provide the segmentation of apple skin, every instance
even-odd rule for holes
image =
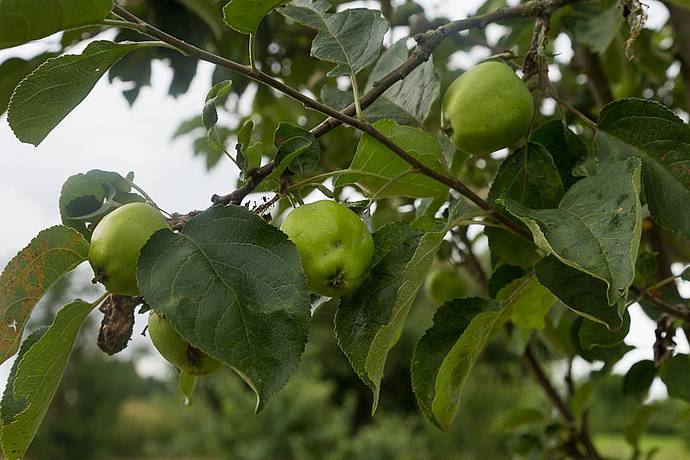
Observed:
[[[303,267],[311,291],[329,297],[341,297],[354,291],[361,283],[373,259],[374,253],[374,243],[368,228],[353,211],[332,201],[325,200],[301,206],[293,210],[282,223],[281,229],[295,244],[301,257]]]
[[[534,105],[532,96],[526,85],[507,64],[494,61],[489,61],[480,64],[459,76],[449,87],[444,97],[442,111],[443,125],[453,129],[453,141],[458,149],[479,156],[485,156],[492,152],[514,145],[525,136],[531,124],[534,112]]]
[[[471,295],[472,291],[467,278],[459,271],[446,267],[440,267],[431,270],[427,275],[424,286],[426,296],[435,303],[442,304],[452,299],[463,298]]]
[[[147,204],[138,202],[124,205],[106,215],[98,224],[92,233],[89,260],[98,280],[103,283],[110,293],[127,296],[137,296],[141,294],[136,282],[136,267],[137,259],[142,248],[152,234],[159,230],[170,228],[160,212]]]
[[[148,322],[148,334],[155,347],[164,358],[179,369],[192,376],[205,376],[213,373],[219,370],[223,365],[221,362],[207,355],[200,350],[193,347],[178,335],[168,320],[159,313],[155,311],[151,311]]]

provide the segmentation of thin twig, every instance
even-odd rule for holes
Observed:
[[[690,323],[690,312],[686,309],[682,309],[678,306],[672,305],[653,295],[645,290],[633,285],[630,290],[654,306],[658,310],[668,314],[676,318],[681,319],[689,323]]]
[[[553,98],[555,101],[570,111],[583,121],[588,127],[595,131],[597,128],[597,124],[592,120],[584,114],[562,98],[559,95],[554,88],[551,88],[549,92],[549,96]]]
[[[542,388],[547,396],[551,401],[566,422],[570,425],[574,425],[575,421],[575,418],[572,412],[550,381],[541,367],[535,355],[531,345],[528,344],[525,350],[525,359],[537,382]]]
[[[483,292],[488,292],[488,278],[479,260],[473,250],[473,246],[467,235],[467,227],[463,227],[451,232],[462,244],[467,249],[462,251],[465,259],[465,263],[470,272],[475,279],[481,286]]]
[[[601,457],[593,444],[587,430],[583,428],[582,430],[578,431],[575,425],[575,418],[571,410],[555,388],[541,367],[535,355],[531,345],[528,344],[525,350],[525,359],[536,380],[566,422],[569,427],[577,437],[587,451],[587,458],[593,460],[601,460]]]

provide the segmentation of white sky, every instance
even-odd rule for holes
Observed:
[[[183,211],[208,207],[211,194],[228,192],[234,183],[238,170],[228,161],[223,161],[210,173],[206,172],[203,158],[193,158],[190,138],[185,138],[171,142],[170,137],[181,121],[199,113],[210,84],[211,66],[203,63],[188,93],[174,100],[165,93],[173,74],[163,63],[154,62],[151,86],[143,89],[135,105],[131,109],[120,93],[123,87],[122,83],[108,84],[104,77],[88,97],[56,128],[38,148],[20,143],[9,129],[5,116],[0,117],[0,207],[3,217],[0,227],[0,263],[1,267],[42,229],[60,223],[58,199],[63,182],[71,175],[93,169],[113,170],[123,174],[134,170],[136,183],[143,188],[167,211]],[[616,369],[622,371],[638,360],[652,357],[651,346],[654,340],[654,326],[637,307],[632,307],[632,328],[626,342],[641,348],[628,354]],[[474,11],[481,1],[417,0],[429,7],[429,11],[454,19],[464,17]],[[0,62],[15,56],[31,57],[48,42],[55,42],[56,37],[37,43],[0,51]],[[661,27],[669,14],[659,2],[650,1],[650,27]],[[143,374],[157,375],[165,371],[158,356],[152,356],[140,362],[139,369]],[[148,347],[148,340],[138,335],[145,326],[140,315],[130,348]],[[4,386],[13,359],[0,366],[0,387]],[[483,56],[464,55],[459,58],[465,65]],[[688,351],[687,341],[679,337],[679,349]],[[663,385],[657,384],[654,395],[664,395]],[[498,36],[501,26],[491,26],[490,34]],[[88,267],[80,267],[85,280],[90,279]],[[559,39],[556,46],[569,47],[568,40]],[[577,367],[583,372],[588,368],[582,364]]]

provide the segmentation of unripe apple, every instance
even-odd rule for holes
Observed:
[[[461,150],[477,155],[486,155],[499,149],[513,145],[526,135],[534,113],[533,99],[526,85],[506,63],[490,61],[478,65],[459,76],[449,87],[444,97],[442,113],[444,127],[452,128],[454,144]]]
[[[200,350],[195,348],[180,337],[166,318],[156,311],[151,311],[148,322],[148,334],[154,346],[163,357],[172,364],[189,375],[194,376],[204,376],[215,372],[222,367],[222,363],[215,359],[210,357]]]
[[[354,291],[361,283],[373,259],[374,253],[374,243],[368,228],[353,211],[332,201],[325,200],[301,206],[293,210],[284,221],[281,228],[295,244],[301,257],[302,265],[307,278],[311,291],[329,297],[341,297]]]
[[[458,270],[447,267],[438,267],[430,271],[427,275],[425,282],[425,293],[427,297],[435,303],[442,304],[449,300],[466,297],[472,294],[472,290],[467,276]]]
[[[101,220],[93,231],[89,253],[89,261],[99,281],[103,283],[110,293],[128,296],[136,296],[140,294],[136,279],[136,267],[137,259],[142,248],[152,234],[159,230],[169,228],[165,219],[158,210],[146,204],[137,202],[124,205],[109,213]]]

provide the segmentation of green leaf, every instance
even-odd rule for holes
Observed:
[[[615,306],[608,305],[607,288],[606,283],[560,262],[555,256],[548,256],[535,265],[535,272],[539,282],[547,288],[569,308],[579,315],[592,321],[599,322],[605,325],[612,331],[620,329],[623,323],[622,319],[625,308],[625,298],[620,298]]]
[[[625,295],[633,279],[641,232],[640,177],[641,162],[636,157],[619,162],[602,165],[598,174],[581,180],[572,186],[565,195],[556,209],[530,209],[509,198],[503,201],[508,211],[520,219],[530,228],[537,246],[559,258],[563,263],[604,281],[608,286],[607,294],[609,306]]]
[[[500,290],[515,280],[525,276],[525,271],[519,267],[511,265],[500,265],[491,275],[488,286],[488,293],[491,298],[495,298]]]
[[[538,282],[538,281],[532,274],[528,274],[529,281],[524,282],[524,277],[514,281],[509,285],[518,283],[521,289],[521,293],[513,302],[513,311],[511,317],[513,324],[521,329],[543,329],[545,326],[545,318],[551,308],[556,302],[556,297]],[[499,291],[498,299],[502,293]]]
[[[630,315],[626,311],[624,315],[622,327],[615,331],[610,331],[608,327],[601,323],[585,319],[580,327],[579,334],[580,345],[586,350],[590,350],[595,347],[602,347],[606,348],[613,347],[623,342],[629,331],[630,327]]]
[[[116,43],[105,41],[92,42],[80,55],[65,55],[47,60],[21,82],[14,92],[8,108],[8,121],[18,140],[38,146],[45,138],[90,92],[102,76],[111,66],[125,55],[137,49],[160,46],[160,42]]]
[[[563,21],[567,28],[571,30],[571,35],[576,43],[581,46],[587,46],[597,53],[604,53],[618,33],[623,21],[622,11],[615,2],[608,3],[592,2],[586,2],[582,4],[574,6],[571,14],[563,18]]]
[[[388,100],[383,98],[377,99],[363,111],[363,115],[368,121],[373,122],[385,119],[390,119],[402,125],[420,126],[419,121],[410,114]],[[321,90],[321,99],[325,104],[334,108],[339,111],[343,110],[353,102],[353,94],[351,90],[341,90],[331,85],[325,84]]]
[[[147,302],[163,311],[178,333],[192,345],[231,367],[244,379],[257,395],[257,411],[262,409],[270,397],[282,387],[296,368],[307,340],[310,312],[310,301],[306,280],[296,248],[283,233],[243,207],[213,207],[191,219],[180,233],[162,232],[155,233],[144,247],[138,261],[137,280]]]
[[[401,81],[396,83],[387,90],[377,100],[378,104],[386,103],[391,112],[401,112],[413,119],[420,125],[426,120],[433,104],[439,95],[440,87],[440,79],[434,67],[433,62],[429,59],[414,70]],[[374,88],[374,83],[394,70],[408,59],[407,38],[398,41],[383,53],[372,70],[365,88],[365,93]],[[384,118],[394,118],[390,115]]]
[[[45,334],[47,327],[43,327],[32,332],[22,343],[17,356],[13,364],[2,396],[2,400],[0,404],[0,414],[2,422],[0,426],[8,424],[12,422],[17,414],[26,409],[28,403],[25,399],[19,400],[15,400],[12,389],[13,383],[16,378],[18,368],[25,353]]]
[[[209,28],[213,33],[216,38],[222,38],[223,33],[227,30],[223,21],[220,16],[220,8],[215,0],[176,0],[189,10],[196,14]]]
[[[640,441],[647,429],[650,419],[657,407],[653,405],[643,405],[638,408],[634,417],[630,423],[624,429],[624,435],[626,440],[634,449],[636,454],[640,452]],[[636,458],[640,455],[633,455],[632,458]]]
[[[15,88],[20,82],[24,78],[46,60],[55,56],[55,53],[44,53],[29,60],[25,60],[20,58],[11,58],[6,60],[0,64],[0,116],[6,111],[12,94]]]
[[[411,363],[412,383],[417,400],[423,412],[429,421],[444,431],[448,429],[459,408],[460,391],[470,371],[487,341],[499,312],[499,304],[492,299],[474,298],[452,300],[442,305],[434,315],[434,324],[420,340],[415,349]]]
[[[250,119],[248,119],[237,132],[237,143],[235,148],[236,152],[236,159],[238,164],[241,169],[242,179],[246,179],[248,171],[252,169],[260,166],[261,162],[262,151],[263,145],[259,142],[251,144],[253,129],[254,131],[254,122]]]
[[[690,355],[678,353],[671,360],[664,364],[660,373],[661,377],[667,388],[668,393],[670,397],[682,399],[690,403]]]
[[[536,129],[531,135],[531,141],[542,145],[549,151],[554,163],[558,170],[565,189],[567,189],[580,178],[573,175],[573,169],[587,159],[588,153],[586,147],[575,133],[563,124],[563,121],[558,119],[545,122]]]
[[[633,156],[641,158],[643,165],[642,169],[643,187],[647,205],[654,220],[667,229],[685,238],[690,238],[690,213],[677,211],[685,208],[690,200],[690,127],[677,117],[672,111],[660,104],[649,100],[637,99],[623,99],[609,104],[601,111],[595,142],[596,148],[600,157],[610,161]]]
[[[313,171],[319,167],[320,153],[320,148],[319,143],[315,136],[309,131],[293,124],[282,122],[275,131],[274,136],[274,144],[278,151],[275,157],[275,162],[280,165],[285,158],[289,156],[294,152],[295,148],[301,149],[299,155],[293,157],[287,164],[290,171],[300,177],[305,175]],[[306,149],[302,147],[306,140]]]
[[[340,347],[347,356],[354,370],[373,393],[373,413],[378,405],[380,385],[388,352],[398,340],[405,320],[418,291],[431,264],[445,232],[423,233],[413,229],[407,223],[399,222],[385,226],[373,234],[375,245],[375,256],[369,274],[357,291],[341,300],[335,319],[336,334]]]
[[[524,206],[534,209],[542,209],[556,207],[563,195],[563,187],[559,173],[548,150],[541,145],[530,142],[516,151],[503,161],[495,178],[488,196],[489,202],[493,205],[500,204],[495,201],[503,197],[507,197]]]
[[[179,390],[183,397],[185,405],[192,405],[192,398],[197,385],[198,380],[198,376],[192,376],[183,371],[180,371],[179,378]]]
[[[577,353],[581,358],[590,363],[600,361],[604,363],[606,372],[609,372],[615,364],[619,361],[630,351],[636,349],[633,347],[622,342],[614,346],[606,348],[600,347],[594,347],[589,350],[585,350],[580,347],[579,343],[576,343]],[[573,333],[578,333],[578,332],[583,320],[582,318],[577,318],[573,328]],[[603,370],[599,372],[604,372]]]
[[[576,355],[577,351],[573,333],[575,320],[566,310],[559,308],[553,311],[557,314],[548,315],[545,322],[546,326],[541,332],[541,338],[548,347],[550,349],[562,358],[572,358]]]
[[[217,106],[225,102],[226,98],[232,87],[232,80],[225,80],[214,85],[208,93],[205,100],[205,104],[202,113],[202,120],[204,127],[208,130],[214,128],[218,120]]]
[[[131,184],[118,173],[98,170],[92,170],[84,174],[77,174],[69,177],[62,187],[59,202],[60,212],[63,224],[71,227],[83,234],[86,238],[90,238],[90,233],[87,229],[86,223],[96,223],[109,212],[113,210],[120,205],[136,201],[145,201],[143,197],[131,192]]]
[[[87,259],[89,244],[79,232],[64,226],[56,226],[42,231],[21,251],[9,262],[0,276],[0,349],[0,362],[4,362],[17,351],[24,327],[33,309],[37,303],[61,275],[70,271]]]
[[[412,173],[402,176],[407,171],[411,171],[411,166],[369,135],[363,135],[349,169],[354,172],[339,176],[335,182],[336,187],[354,183],[361,185],[372,195],[378,193],[378,197],[401,196],[420,198],[432,197],[445,198],[448,193],[448,187],[429,177],[416,173]],[[375,123],[374,127],[418,160],[441,174],[448,173],[442,162],[442,152],[434,136],[421,129],[408,126],[401,126],[391,120],[382,120]],[[375,174],[381,177],[375,177],[370,174],[358,174],[358,172]]]
[[[57,32],[76,27],[101,22],[112,9],[112,0],[63,0],[48,2],[44,0],[1,0],[0,5],[0,49],[12,47],[37,39],[49,36]]]
[[[172,139],[173,140],[184,135],[192,133],[198,129],[203,128],[202,116],[198,115],[182,122],[178,127],[173,134]]]
[[[327,12],[331,9],[331,4],[324,0],[294,0],[280,10],[281,14],[298,23],[318,31],[317,35],[312,44],[311,55],[320,60],[335,63],[336,67],[327,74],[332,77],[351,75],[355,75],[366,67],[376,59],[382,46],[383,38],[388,28],[388,24],[379,11],[360,8],[349,9],[333,14]]]
[[[591,380],[584,383],[577,388],[570,402],[571,407],[578,426],[581,426],[583,417],[587,410],[589,409],[596,392],[603,382],[603,378],[598,380]]]
[[[623,391],[624,395],[633,397],[639,401],[644,401],[647,397],[651,386],[656,376],[657,370],[653,361],[649,360],[642,360],[631,366],[625,376],[623,383]]]
[[[563,195],[563,187],[560,177],[549,152],[543,146],[533,143],[528,143],[508,157],[501,165],[494,180],[488,196],[489,202],[494,206],[501,209],[502,205],[496,201],[500,198],[507,197],[515,200],[522,205],[535,209],[555,207]],[[526,269],[531,268],[540,258],[533,244],[504,229],[490,227],[485,229],[491,251],[491,255],[494,265],[499,265],[503,263],[519,266]]]
[[[455,299],[441,306],[434,316],[434,324],[419,341],[413,355],[411,367],[413,388],[419,405],[429,421],[442,430],[447,430],[458,412],[462,388],[477,359],[485,347],[492,332],[504,325],[516,309],[520,309],[534,298],[533,276],[530,274],[504,288],[499,294],[503,307],[491,299],[477,298]]]
[[[224,6],[223,11],[225,23],[232,28],[237,31],[244,34],[254,34],[264,16],[280,5],[285,3],[290,0],[232,0]]]
[[[235,132],[227,128],[215,126],[212,130],[205,132],[202,136],[195,139],[193,143],[193,148],[195,156],[205,157],[207,171],[215,167],[223,156],[226,149],[226,145],[228,141]]]
[[[528,427],[545,423],[548,420],[544,413],[540,410],[532,408],[516,408],[500,414],[499,415],[492,424],[492,431],[502,433],[508,433],[524,427]]]
[[[493,266],[500,266],[505,264],[517,266],[525,270],[531,269],[542,257],[533,243],[523,238],[508,230],[497,227],[485,227],[484,232],[488,239],[492,263]]]
[[[3,425],[1,430],[2,450],[8,460],[20,459],[24,456],[55,394],[78,334],[81,325],[96,305],[81,301],[75,301],[59,311],[50,327],[24,354],[17,368],[14,380],[8,384],[12,389],[12,396],[15,401],[24,401],[26,405],[24,409],[15,415],[11,423]]]

